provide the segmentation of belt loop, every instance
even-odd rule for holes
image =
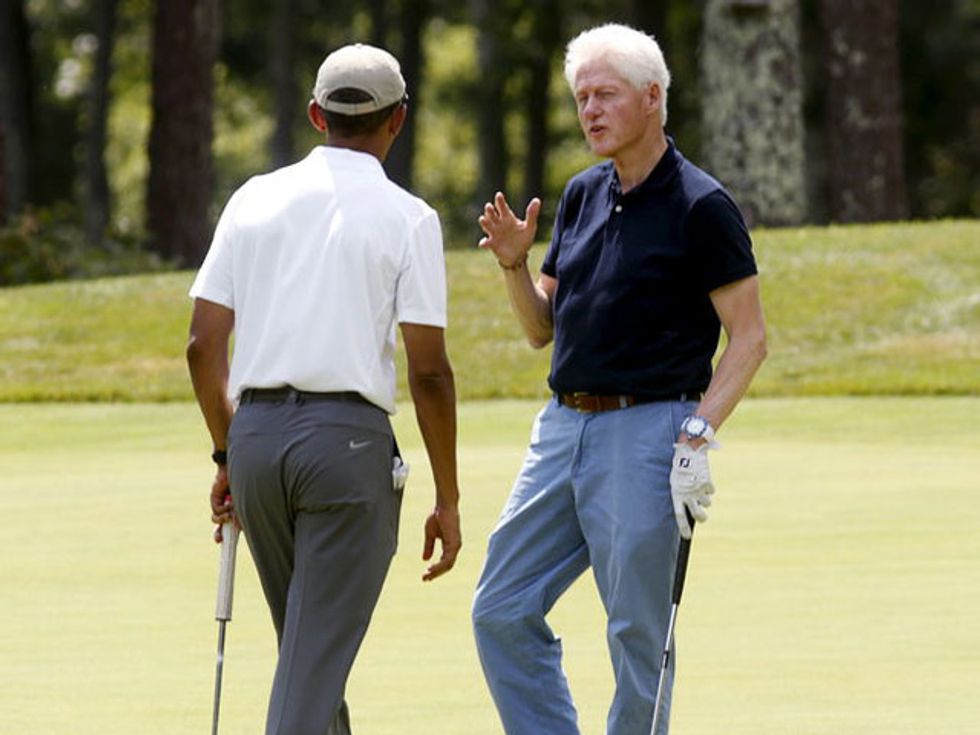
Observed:
[[[301,392],[291,386],[288,390],[286,402],[291,403],[298,405],[302,403],[302,397]]]
[[[626,408],[630,405],[625,395],[619,395],[618,397],[620,410]]]
[[[685,402],[688,400],[687,396],[688,396],[687,392],[682,392],[680,395],[680,402]]]

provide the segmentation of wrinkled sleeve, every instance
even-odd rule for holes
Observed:
[[[231,198],[222,212],[206,257],[191,287],[189,294],[191,298],[200,298],[233,309],[234,305],[233,268],[235,225],[235,213],[242,197],[240,189]]]
[[[420,324],[445,328],[447,324],[447,293],[445,263],[442,234],[438,216],[435,211],[430,210],[422,216],[410,234],[406,252],[398,282],[395,303],[397,322]]]

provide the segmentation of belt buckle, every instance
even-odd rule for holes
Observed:
[[[590,393],[578,391],[580,392],[573,392],[572,395],[575,410],[581,413],[593,413],[597,409],[592,405],[586,403],[587,399],[594,398]]]

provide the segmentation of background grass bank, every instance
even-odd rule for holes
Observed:
[[[980,394],[980,221],[948,222],[773,230],[755,233],[770,340],[770,356],[752,386],[752,396],[837,395]],[[180,273],[0,289],[0,401],[77,400],[169,401],[191,399],[183,352],[191,304],[185,295],[193,274]],[[459,394],[462,400],[545,396],[549,351],[532,351],[527,345],[511,313],[498,270],[486,253],[471,251],[447,252],[450,293],[449,349],[456,369]],[[545,248],[537,245],[531,261],[538,264]]]
[[[698,528],[678,629],[680,658],[673,730],[678,735],[779,735],[971,733],[980,731],[976,694],[980,687],[980,565],[980,507],[975,501],[980,465],[979,398],[749,399],[723,430],[724,449],[712,458],[718,493],[710,522]],[[0,557],[3,561],[0,589],[0,731],[8,735],[113,735],[137,730],[145,735],[204,732],[209,728],[217,626],[213,619],[218,553],[211,540],[205,500],[211,475],[208,440],[193,404],[0,405],[0,456]],[[499,401],[466,403],[460,411],[464,546],[459,565],[449,576],[430,585],[421,584],[421,524],[433,494],[411,408],[395,417],[401,441],[414,468],[404,507],[400,548],[348,694],[358,735],[495,735],[501,731],[479,673],[467,613],[486,539],[521,460],[537,402]],[[229,627],[221,733],[251,735],[261,729],[274,657],[274,637],[245,544],[240,549],[234,620]],[[601,733],[611,689],[602,614],[588,574],[558,604],[550,620],[562,639],[583,733]]]

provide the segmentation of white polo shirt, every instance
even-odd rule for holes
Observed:
[[[347,149],[320,146],[296,164],[250,179],[232,195],[222,214],[206,258],[190,290],[190,296],[222,305],[235,311],[235,337],[228,396],[236,403],[243,389],[291,386],[308,392],[355,391],[391,414],[395,412],[395,325],[403,322],[446,327],[446,283],[441,228],[435,210],[388,179],[376,157]]]

